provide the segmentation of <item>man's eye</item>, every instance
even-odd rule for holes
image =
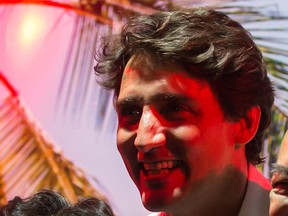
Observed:
[[[172,112],[189,111],[187,110],[189,109],[185,106],[181,105],[173,105],[171,108]]]
[[[140,114],[141,113],[141,109],[136,107],[132,107],[130,108],[126,108],[122,110],[121,115],[124,116],[135,116]]]
[[[125,107],[127,108],[123,108],[118,115],[119,123],[123,125],[124,126],[136,124],[140,120],[142,112],[142,109],[138,107]]]
[[[188,117],[192,112],[190,111],[189,107],[185,106],[186,105],[176,104],[172,104],[170,103],[161,108],[160,113],[168,120],[173,121],[177,121],[181,120],[181,121]]]
[[[189,110],[189,108],[187,106],[178,104],[167,104],[166,106],[162,108],[161,113],[165,114],[166,112],[166,114],[173,113],[185,112]]]

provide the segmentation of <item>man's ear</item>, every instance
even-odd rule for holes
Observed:
[[[261,110],[259,106],[253,106],[253,107],[249,109],[246,115],[247,115],[247,119],[245,119],[243,118],[239,120],[238,124],[238,133],[236,137],[235,143],[238,145],[243,145],[247,144],[250,140],[252,140],[256,133],[258,129],[261,116]]]

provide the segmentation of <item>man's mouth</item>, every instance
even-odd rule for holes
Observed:
[[[180,163],[180,161],[176,160],[166,160],[166,161],[148,162],[143,162],[142,165],[143,165],[142,168],[145,174],[147,175],[160,174],[160,173],[163,174],[169,173],[170,170],[175,168],[179,167]]]

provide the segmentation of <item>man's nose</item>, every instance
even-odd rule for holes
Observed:
[[[141,118],[138,126],[136,139],[135,140],[135,145],[138,150],[144,152],[148,152],[154,149],[166,144],[166,136],[164,132],[164,127],[162,124],[160,118],[156,116],[156,112],[155,112],[150,108],[148,108],[144,107],[143,110]]]

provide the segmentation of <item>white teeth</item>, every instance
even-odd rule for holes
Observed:
[[[152,163],[143,163],[145,170],[155,170],[168,169],[166,168],[170,169],[176,167],[178,164],[178,162],[174,160],[171,160],[169,161],[156,162]]]
[[[145,163],[143,163],[145,169],[148,170],[149,168],[149,164]]]
[[[168,164],[167,166],[167,162],[162,162],[162,168],[165,168],[163,169],[167,168]]]
[[[168,161],[168,165],[167,163],[168,168],[172,168],[173,166],[173,162],[172,161]]]

